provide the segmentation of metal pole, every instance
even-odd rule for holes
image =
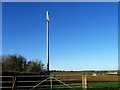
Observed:
[[[47,67],[47,74],[49,74],[49,21],[48,10],[46,13],[46,21],[47,21],[46,25],[47,23],[46,28],[47,26],[46,31],[46,55]]]
[[[52,90],[52,77],[50,75],[50,80],[51,90]]]

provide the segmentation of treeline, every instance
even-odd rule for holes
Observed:
[[[42,61],[37,59],[33,60],[27,60],[24,56],[18,55],[2,55],[2,71],[5,72],[3,71],[7,72],[5,71],[19,72],[23,72],[27,73],[28,72],[41,73],[45,73],[46,72],[45,65],[41,62]]]

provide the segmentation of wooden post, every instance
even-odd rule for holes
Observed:
[[[16,90],[16,76],[13,77],[12,86],[12,90]]]
[[[82,75],[82,88],[83,90],[87,90],[87,79],[86,75]]]

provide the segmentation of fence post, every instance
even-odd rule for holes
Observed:
[[[12,90],[16,90],[16,76],[13,76],[12,86]]]
[[[82,75],[82,88],[83,90],[87,90],[87,79],[86,75]]]

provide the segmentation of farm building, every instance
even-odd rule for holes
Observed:
[[[117,72],[108,72],[107,75],[117,75],[119,73]]]
[[[92,76],[97,76],[97,74],[95,73],[93,73]]]

